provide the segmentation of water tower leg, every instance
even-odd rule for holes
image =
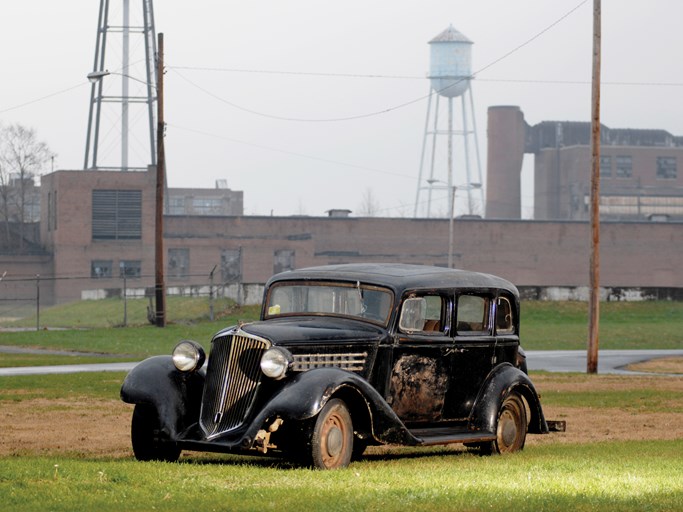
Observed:
[[[429,121],[431,110],[431,100],[432,102],[431,85],[430,88],[430,93],[428,99],[427,113],[425,121],[425,126],[420,161],[415,203],[414,208],[414,217],[418,218],[418,209],[420,205],[420,191],[424,188],[422,182],[425,153],[427,142],[429,125]]]

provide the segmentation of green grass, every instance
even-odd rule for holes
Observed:
[[[100,357],[94,356],[49,355],[33,354],[2,354],[0,357],[0,368],[6,368],[32,366],[47,366],[64,365],[87,364],[106,363],[130,361],[132,359],[137,360],[138,358],[133,358],[124,356],[120,357],[104,356]]]
[[[44,457],[0,458],[0,495],[5,509],[14,511],[129,510],[246,510],[369,511],[511,510],[520,511],[570,510],[587,511],[602,510],[641,511],[680,510],[683,506],[683,441],[660,442],[599,443],[588,445],[556,445],[538,446],[520,453],[506,456],[480,457],[460,450],[400,450],[370,457],[343,470],[326,472],[295,468],[278,463],[277,459],[226,457],[187,459],[179,464],[141,463],[125,459],[81,460]]]
[[[77,329],[79,328],[116,327],[124,326],[124,301],[119,298],[111,298],[100,300],[87,300],[64,304],[41,309],[39,323],[40,327]],[[208,298],[202,297],[191,297],[169,296],[166,300],[166,317],[169,322],[174,323],[205,321],[209,319],[210,306]],[[150,304],[148,299],[129,299],[125,302],[126,318],[126,326],[141,326],[150,325],[147,319],[147,309]],[[214,299],[214,318],[219,318],[230,314],[235,308],[233,300],[222,299]],[[37,321],[34,310],[29,316],[18,320],[2,322],[5,326],[35,328]]]
[[[126,372],[92,372],[88,373],[55,374],[20,376],[0,377],[0,401],[6,400],[15,402],[34,399],[85,398],[89,400],[110,399],[118,399],[121,386],[125,376]]]
[[[220,317],[212,322],[188,313],[197,307],[201,310],[202,306],[196,304],[204,299],[185,299],[176,303],[177,308],[185,311],[185,316],[192,319],[179,320],[172,315],[167,326],[161,329],[146,322],[134,327],[114,328],[103,326],[88,328],[30,331],[0,332],[0,345],[8,345],[29,348],[41,348],[94,353],[95,358],[99,354],[117,354],[126,356],[118,360],[137,360],[152,355],[169,353],[181,339],[194,339],[206,345],[214,333],[227,326],[233,325],[240,321],[249,321],[258,317],[259,306],[249,306],[238,308],[231,306],[221,311]],[[45,364],[37,361],[45,361],[45,356],[37,356],[25,355],[25,363],[31,365]],[[73,309],[90,308],[102,301],[85,301],[71,306]],[[97,317],[106,322],[106,314]],[[0,359],[5,360],[7,354],[0,354]],[[58,361],[64,356],[52,356]],[[104,304],[105,309],[110,305]]]
[[[600,304],[600,349],[683,349],[683,302],[661,301],[645,301],[641,302],[604,302]],[[585,350],[588,328],[588,304],[583,302],[526,301],[522,303],[521,316],[521,335],[523,346],[528,349],[545,350],[567,349]]]

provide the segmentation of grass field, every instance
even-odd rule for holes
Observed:
[[[340,471],[324,472],[297,467],[276,458],[187,453],[175,464],[134,462],[129,439],[131,407],[117,399],[124,373],[79,374],[0,377],[0,507],[9,511],[136,510],[213,510],[438,511],[442,510],[589,511],[683,511],[683,378],[532,373],[548,418],[568,421],[567,433],[529,437],[524,452],[505,456],[480,457],[460,447],[406,448],[371,448],[365,458]],[[93,356],[0,354],[0,366],[129,359],[169,352],[180,338],[193,338],[205,343],[221,327],[257,317],[258,308],[235,309],[227,303],[214,323],[204,319],[207,303],[189,304],[200,299],[182,299],[173,306],[183,312],[164,330],[145,324],[144,315],[135,327],[113,328],[121,302],[77,304],[41,314],[47,325],[69,324],[76,318],[91,318],[74,329],[0,333],[0,344],[88,352]],[[679,334],[683,309],[678,303],[603,303],[601,348],[683,348],[683,337]],[[522,309],[522,337],[528,349],[585,349],[586,304],[528,302]]]
[[[341,471],[325,472],[279,466],[269,459],[254,459],[245,464],[235,457],[190,460],[179,464],[147,463],[111,459],[91,460],[32,457],[17,459],[0,459],[0,492],[5,510],[19,511],[128,510],[212,510],[251,511],[255,510],[366,511],[514,510],[521,511],[571,510],[580,511],[670,511],[683,509],[683,441],[612,443],[554,447],[549,445],[506,457],[480,457],[467,452],[438,449],[419,452],[388,453],[375,456]]]
[[[493,510],[540,511],[568,510],[591,511],[683,511],[683,437],[679,419],[683,408],[683,378],[533,374],[548,414],[568,420],[568,433],[529,437],[526,450],[512,455],[481,457],[460,447],[404,448],[371,448],[363,460],[338,471],[326,472],[297,467],[276,458],[264,457],[187,453],[176,464],[134,462],[128,436],[131,408],[116,399],[123,373],[4,377],[0,394],[0,431],[0,498],[3,510],[17,511],[130,510],[230,510],[390,511]],[[616,431],[615,422],[624,426]]]

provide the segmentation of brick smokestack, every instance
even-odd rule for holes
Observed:
[[[493,106],[488,108],[488,121],[487,134],[488,138],[487,163],[487,178],[486,219],[521,219],[521,176],[522,164],[525,146],[525,137],[526,125],[522,111],[516,106]]]

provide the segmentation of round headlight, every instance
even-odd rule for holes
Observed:
[[[281,379],[284,377],[292,361],[291,354],[283,348],[277,347],[273,347],[265,352],[262,357],[260,365],[262,370],[265,375],[276,380]]]
[[[199,370],[205,362],[205,353],[203,348],[196,342],[188,340],[183,340],[174,347],[172,356],[173,362],[177,369],[184,372],[189,372]]]

